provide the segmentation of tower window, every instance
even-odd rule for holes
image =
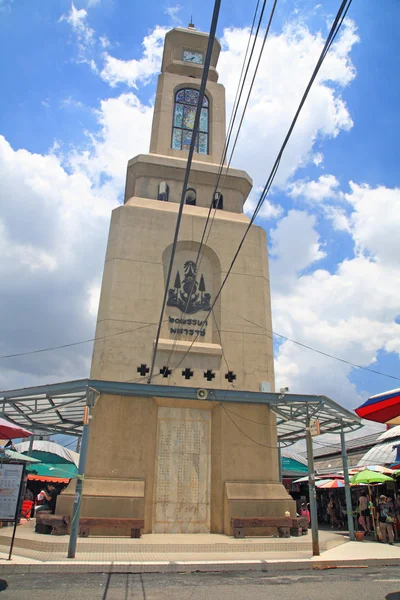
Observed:
[[[220,209],[222,210],[223,208],[223,195],[219,192],[215,192],[213,200],[213,208]]]
[[[168,184],[164,181],[160,183],[158,187],[158,194],[157,199],[163,201],[168,201],[169,193],[169,188]]]
[[[191,141],[197,105],[199,97],[199,91],[189,88],[178,91],[175,96],[174,115],[172,137],[172,148],[176,150],[189,150]],[[199,131],[196,138],[195,151],[201,154],[208,154],[208,139],[209,117],[209,102],[206,96],[204,96],[202,106],[199,123]]]
[[[196,191],[192,188],[188,188],[186,192],[185,200],[185,204],[195,206],[196,204]]]

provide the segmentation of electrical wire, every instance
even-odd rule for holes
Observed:
[[[259,0],[257,1],[244,58],[234,101],[227,134],[225,138],[224,146],[217,175],[217,180],[213,190],[210,204],[195,262],[195,271],[197,272],[200,267],[203,256],[201,253],[212,209],[214,204],[214,211],[205,243],[207,243],[216,214],[217,206],[214,201],[215,195],[218,189],[220,180],[226,157],[234,125],[246,80],[253,55],[267,0],[264,0],[259,18],[254,40],[248,61],[247,58],[259,5]],[[170,363],[173,355],[175,351],[180,334],[177,332],[169,355],[167,359],[166,368]],[[190,289],[182,319],[187,315],[187,310],[194,291],[195,279]],[[224,178],[225,182],[233,155],[232,151]],[[236,141],[240,131],[241,123],[236,135]]]
[[[203,100],[205,92],[208,76],[218,20],[221,2],[221,0],[215,0],[207,47],[199,93],[191,140],[186,167],[180,203],[177,218],[169,265],[165,284],[165,288],[155,341],[154,345],[148,382],[150,384],[152,379],[158,346],[169,287],[178,239],[187,189],[198,129]]]
[[[290,138],[303,106],[308,96],[310,90],[322,64],[328,50],[331,45],[333,40],[337,33],[338,22],[340,27],[343,22],[342,16],[346,8],[347,4],[350,4],[352,0],[342,0],[342,2],[332,26],[318,61],[304,93],[301,101],[286,135],[261,195],[250,221],[235,253],[227,272],[208,312],[206,320],[218,301],[228,278],[245,241],[248,233],[253,224],[273,182],[285,149]],[[181,360],[176,366],[175,369],[180,366],[200,334],[197,334]]]
[[[329,358],[333,359],[346,364],[355,368],[367,371],[371,373],[390,378],[396,380],[400,381],[400,378],[395,376],[372,369],[352,362],[337,356],[328,353],[293,339],[276,332],[268,329],[261,325],[240,315],[229,309],[224,308],[222,309],[260,328],[265,330],[265,331],[297,345],[304,348],[322,355]]]
[[[122,335],[135,332],[145,328],[157,325],[157,323],[150,323],[137,328],[103,336],[93,338],[86,340],[51,347],[44,348],[12,354],[0,356],[0,359],[5,359],[18,357],[51,351],[75,346],[97,341],[102,340],[116,336]],[[167,319],[163,320],[166,321]]]

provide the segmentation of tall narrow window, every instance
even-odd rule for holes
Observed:
[[[174,115],[172,137],[172,148],[178,150],[189,150],[190,146],[199,94],[198,90],[192,89],[184,89],[177,92],[175,98]],[[209,115],[209,104],[208,99],[204,95],[199,124],[199,132],[196,139],[195,151],[201,154],[208,154],[208,137]]]

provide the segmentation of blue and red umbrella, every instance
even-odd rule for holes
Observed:
[[[371,421],[391,425],[400,425],[400,389],[395,389],[370,397],[365,403],[355,410],[356,414],[360,417]]]

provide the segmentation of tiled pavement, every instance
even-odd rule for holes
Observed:
[[[76,560],[66,559],[68,536],[43,536],[33,533],[33,522],[18,526],[12,561],[7,560],[7,548],[11,534],[11,528],[0,529],[0,574],[14,572],[127,572],[157,572],[247,570],[277,570],[322,568],[369,564],[395,564],[400,566],[400,547],[378,544],[372,541],[350,542],[342,532],[320,531],[321,556],[312,558],[311,536],[287,540],[270,538],[249,538],[239,540],[215,534],[185,534],[167,535],[158,534],[144,535],[139,541],[123,538],[91,538],[78,540]]]

